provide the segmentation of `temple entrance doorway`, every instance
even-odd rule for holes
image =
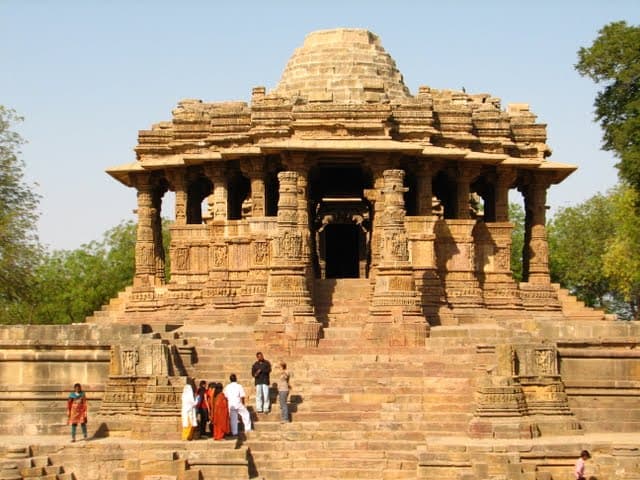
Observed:
[[[360,274],[359,269],[359,237],[358,226],[351,224],[338,224],[334,225],[328,225],[325,229],[325,278],[359,278]]]
[[[370,260],[371,217],[372,213],[370,202],[365,198],[365,190],[372,187],[370,176],[359,164],[327,162],[316,166],[310,173],[309,186],[310,214],[313,226],[312,238],[314,263],[316,278],[323,279],[356,278],[367,278]]]

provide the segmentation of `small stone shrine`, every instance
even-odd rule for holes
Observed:
[[[140,132],[135,162],[108,169],[110,176],[138,192],[134,283],[80,326],[7,326],[0,329],[0,434],[28,433],[22,445],[0,446],[6,461],[0,478],[23,478],[63,470],[79,480],[369,478],[373,479],[546,480],[569,479],[580,449],[592,451],[590,467],[596,478],[640,479],[640,326],[586,307],[550,279],[545,211],[547,190],[565,179],[577,167],[551,161],[545,128],[526,104],[502,105],[494,95],[421,87],[413,95],[377,36],[361,28],[313,31],[291,57],[276,88],[254,87],[249,102],[180,101],[171,118]],[[189,378],[225,382],[233,372],[248,391],[251,411],[254,398],[249,370],[258,349],[275,365],[285,359],[293,373],[290,400],[293,423],[278,424],[276,416],[253,412],[255,430],[233,442],[180,442],[180,394]],[[96,440],[79,447],[36,443],[39,434],[67,434],[65,399],[74,382],[81,382],[90,397],[90,424]],[[520,192],[525,211],[522,282],[513,279],[511,266],[513,225],[509,220],[509,192]],[[16,456],[30,457],[22,471]]]

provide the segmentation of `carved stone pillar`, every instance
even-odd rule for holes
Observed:
[[[510,309],[521,308],[522,304],[517,285],[512,275],[511,268],[511,233],[514,226],[508,222],[478,222],[472,232],[475,240],[477,276],[480,281],[485,305],[490,309]]]
[[[175,194],[175,205],[174,209],[175,219],[174,225],[185,225],[187,216],[186,214],[187,202],[187,183],[185,177],[185,170],[171,170],[167,172],[167,177]]]
[[[476,273],[476,260],[475,243],[473,235],[473,230],[476,224],[476,220],[447,219],[449,220],[439,220],[436,225],[436,252],[439,277],[444,280],[447,302],[452,308],[477,308],[483,305],[482,293]]]
[[[432,216],[432,200],[433,196],[432,189],[432,173],[430,164],[424,163],[420,163],[417,167],[416,171],[417,185],[417,216]]]
[[[372,157],[369,162],[373,175],[373,189],[367,192],[367,198],[372,204],[373,210],[372,227],[371,244],[370,278],[373,283],[377,272],[377,267],[380,261],[381,249],[381,241],[379,225],[380,225],[380,218],[384,209],[384,199],[382,193],[384,186],[384,179],[383,172],[388,166],[388,157]]]
[[[263,217],[265,214],[265,182],[264,178],[265,174],[265,162],[264,158],[252,158],[241,162],[241,169],[249,178],[251,187],[252,217]]]
[[[274,249],[273,260],[269,273],[264,306],[254,329],[257,342],[264,345],[277,345],[282,347],[317,346],[321,325],[315,317],[313,305],[306,274],[306,260],[303,247],[305,239],[308,235],[308,229],[301,232],[299,222],[299,176],[296,172],[286,171],[278,174],[280,186],[278,208],[278,227],[273,243]]]
[[[496,177],[495,188],[495,222],[509,222],[509,191],[514,181],[516,176],[514,171],[499,170]]]
[[[420,298],[416,289],[412,266],[409,260],[408,238],[405,226],[404,193],[407,189],[403,186],[404,170],[385,170],[384,175],[384,209],[381,213],[378,224],[380,243],[380,259],[377,269],[374,291],[370,304],[368,321],[364,331],[366,338],[376,343],[392,345],[424,345],[429,328],[420,308]]]
[[[161,220],[160,215],[161,192],[151,181],[149,175],[141,175],[136,178],[136,182],[138,206],[137,210],[138,220],[135,253],[135,264],[134,289],[139,292],[148,290],[153,291],[154,286],[162,284],[164,277],[164,252],[162,246]]]
[[[405,224],[408,236],[411,261],[417,290],[421,297],[422,310],[428,319],[433,318],[437,315],[439,308],[446,303],[443,287],[437,269],[435,249],[435,226],[438,219],[436,216],[405,217]]]
[[[471,218],[469,201],[470,197],[470,184],[474,173],[467,169],[459,168],[456,177],[456,218],[463,220]]]
[[[551,285],[548,254],[549,250],[546,231],[546,194],[549,184],[541,175],[531,177],[529,183],[521,187],[525,204],[525,242],[523,254],[523,281],[520,285],[522,292],[523,303],[526,308],[534,310],[559,310],[561,307],[557,297],[557,292]]]
[[[221,222],[227,220],[228,204],[228,192],[225,167],[221,164],[209,165],[205,167],[205,173],[212,182],[213,184],[213,192],[208,198],[208,205],[210,216],[213,222]]]
[[[297,220],[298,228],[303,237],[303,252],[302,250],[303,259],[310,269],[311,265],[310,228],[308,201],[308,181],[309,167],[305,164],[306,154],[291,154],[293,171],[297,174]],[[307,273],[311,275],[311,270]]]

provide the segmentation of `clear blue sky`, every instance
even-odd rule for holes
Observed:
[[[181,98],[198,98],[206,101],[249,100],[252,86],[274,88],[291,53],[312,30],[341,27],[367,28],[380,36],[385,49],[392,55],[413,95],[421,84],[440,89],[465,89],[469,93],[487,92],[502,99],[503,108],[514,102],[529,103],[541,122],[548,124],[548,143],[554,152],[551,160],[578,165],[580,169],[559,186],[552,187],[548,201],[553,209],[576,204],[618,182],[612,155],[600,150],[601,132],[592,115],[597,86],[574,71],[578,48],[590,45],[601,27],[614,19],[640,24],[639,0],[499,1],[306,1],[300,0],[251,2],[94,0],[70,1],[0,0],[0,104],[16,109],[26,119],[18,130],[29,143],[22,148],[29,182],[37,182],[41,199],[40,239],[51,248],[71,249],[97,238],[124,219],[134,219],[135,193],[104,174],[105,168],[134,161],[137,131],[171,118],[171,110]]]

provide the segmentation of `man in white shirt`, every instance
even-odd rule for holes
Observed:
[[[238,414],[242,419],[245,433],[251,431],[251,424],[250,415],[245,405],[245,399],[246,395],[243,387],[237,382],[237,378],[235,374],[230,374],[230,383],[224,388],[223,392],[228,402],[231,432],[233,436],[238,436]]]

